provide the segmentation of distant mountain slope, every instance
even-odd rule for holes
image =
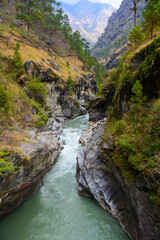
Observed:
[[[119,61],[120,56],[126,51],[126,46],[125,44],[127,43],[128,35],[133,26],[133,16],[134,16],[133,12],[129,9],[133,7],[133,4],[131,0],[123,0],[120,7],[117,11],[117,12],[112,14],[108,21],[108,25],[105,30],[105,32],[99,39],[97,44],[93,47],[92,54],[96,56],[100,61],[105,63],[107,68],[110,69],[117,66]],[[137,16],[139,22],[141,15],[141,13],[145,6],[145,1],[143,0],[142,2],[138,3],[138,12]]]
[[[108,22],[108,20],[111,15],[116,9],[110,5],[106,3],[93,3],[87,0],[81,0],[81,1],[77,3],[74,5],[72,5],[62,2],[62,7],[63,9],[69,17],[72,29],[80,31],[81,35],[87,39],[87,40],[93,44],[97,41],[99,36],[103,33],[106,26]]]

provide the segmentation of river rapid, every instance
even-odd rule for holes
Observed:
[[[77,193],[77,184],[75,179],[76,167],[76,157],[81,149],[82,148],[78,141],[83,131],[81,130],[85,127],[83,123],[88,120],[88,115],[82,116],[63,124],[64,129],[61,135],[61,141],[65,141],[64,148],[59,156],[58,161],[53,167],[51,171],[43,178],[43,185],[38,192],[31,197],[28,201],[12,213],[4,218],[0,220],[0,239],[3,240],[127,240],[128,238],[121,228],[118,222],[102,209],[91,199],[80,197]]]

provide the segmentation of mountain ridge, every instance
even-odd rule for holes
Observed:
[[[105,31],[98,40],[98,41],[94,46],[92,50],[92,54],[97,57],[98,57],[99,61],[105,63],[108,69],[110,69],[114,67],[117,67],[118,63],[119,63],[120,57],[126,50],[126,44],[128,40],[128,35],[133,26],[134,26],[133,21],[134,16],[133,11],[129,10],[133,7],[133,5],[132,1],[128,0],[123,0],[121,4],[119,9],[114,13],[111,16],[108,21],[108,25],[105,29]],[[145,1],[143,0],[144,1],[138,3],[138,10],[137,15],[138,23],[140,20],[142,11],[144,10],[145,5]]]
[[[76,30],[80,31],[81,35],[89,41],[92,45],[96,42],[98,38],[102,33],[108,22],[108,19],[111,15],[116,9],[109,4],[107,3],[93,3],[87,0],[82,0],[73,5],[62,2],[64,1],[61,2],[64,12],[68,15],[72,29],[75,31]]]

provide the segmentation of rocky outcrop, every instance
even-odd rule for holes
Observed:
[[[112,104],[113,97],[115,92],[115,88],[113,84],[109,84],[109,82],[104,88],[103,86],[102,95],[102,96],[94,99],[89,102],[89,110],[88,108],[89,115],[89,120],[92,121],[97,122],[95,121],[101,120],[106,117],[107,117],[107,111],[108,107]]]
[[[104,116],[105,118],[107,114],[106,113],[107,108],[106,105],[106,101],[105,99],[101,97],[97,97],[97,98],[91,101],[90,100],[89,107],[89,119],[90,121],[94,121],[95,122],[104,118]]]
[[[155,99],[159,98],[160,92],[160,83],[159,79],[160,73],[159,65],[160,55],[159,47],[160,41],[160,37],[157,37],[149,44],[138,51],[131,57],[130,62],[125,70],[126,73],[129,72],[131,73],[131,78],[128,82],[128,80],[123,81],[121,85],[118,89],[116,89],[114,100],[112,105],[118,114],[121,116],[129,110],[130,108],[129,102],[132,94],[132,88],[137,79],[138,80],[139,80],[143,88],[143,94],[145,97],[147,101],[149,101],[155,98]],[[119,78],[122,78],[122,75],[120,75]],[[126,79],[130,78],[127,75]]]
[[[65,118],[70,119],[74,118],[78,116],[87,114],[87,110],[83,107],[80,106],[80,102],[75,98],[71,96],[64,98],[64,100],[62,104],[62,111]]]
[[[0,176],[0,218],[10,213],[28,199],[33,193],[37,191],[42,184],[42,178],[51,168],[56,161],[59,154],[63,147],[59,142],[57,133],[61,132],[61,126],[54,125],[55,131],[48,131],[37,133],[34,131],[26,131],[25,133],[27,136],[26,141],[22,143],[19,143],[18,150],[20,150],[16,153],[14,153],[10,156],[12,164],[16,167],[17,171],[4,176]]]
[[[120,223],[124,231],[134,240],[158,240],[160,235],[160,208],[152,203],[147,193],[152,184],[152,177],[147,178],[141,174],[137,175],[135,181],[130,183],[122,176],[121,171],[118,166],[110,161],[107,161],[106,155],[109,157],[112,150],[109,144],[110,139],[102,145],[101,142],[105,127],[103,121],[100,121],[92,130],[91,136],[83,150],[79,154],[77,158],[77,172],[76,176],[78,183],[78,191],[80,195],[94,198],[102,208],[111,213]]]
[[[45,82],[47,88],[48,94],[47,104],[49,105],[52,111],[53,115],[59,118],[64,119],[72,119],[80,115],[83,115],[87,113],[86,109],[84,109],[85,103],[95,98],[95,94],[96,94],[98,90],[96,80],[95,82],[93,74],[88,73],[81,75],[82,77],[77,76],[74,84],[72,87],[72,96],[66,86],[66,82],[56,74],[55,74],[54,70],[61,71],[57,65],[50,60],[47,60],[50,62],[52,69],[43,69],[42,66],[35,64],[33,61],[29,60],[24,64],[27,75],[31,78],[39,78],[43,82]],[[25,84],[25,80],[23,80],[21,84]]]

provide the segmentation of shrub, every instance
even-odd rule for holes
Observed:
[[[34,108],[35,107],[38,113],[35,115],[34,119],[34,123],[36,127],[41,127],[45,126],[48,120],[48,118],[44,111],[38,104],[39,103],[37,103],[33,100],[32,99],[31,104]]]
[[[0,176],[3,175],[7,175],[7,173],[11,173],[15,172],[15,168],[12,164],[11,161],[11,157],[9,157],[9,152],[4,150],[1,148],[0,149]]]
[[[30,98],[32,98],[39,103],[43,105],[44,103],[45,105],[47,93],[45,86],[45,84],[40,82],[40,80],[38,79],[31,79],[28,85],[27,84],[28,94]]]
[[[73,93],[73,82],[74,84],[72,77],[69,75],[71,74],[69,74],[67,82],[67,90],[68,90],[70,95],[74,94]]]
[[[9,96],[8,92],[4,89],[3,85],[0,84],[0,109],[3,111],[7,112],[8,111],[10,106],[9,105]]]
[[[20,45],[17,41],[13,57],[14,58],[9,61],[13,64],[14,67],[13,71],[15,78],[19,78],[24,72],[24,66],[22,61],[21,56],[19,52]]]
[[[141,28],[137,25],[137,26],[133,28],[133,29],[130,33],[128,38],[130,42],[134,42],[134,43],[136,47],[138,46],[144,41],[145,37],[144,33],[143,33]]]

